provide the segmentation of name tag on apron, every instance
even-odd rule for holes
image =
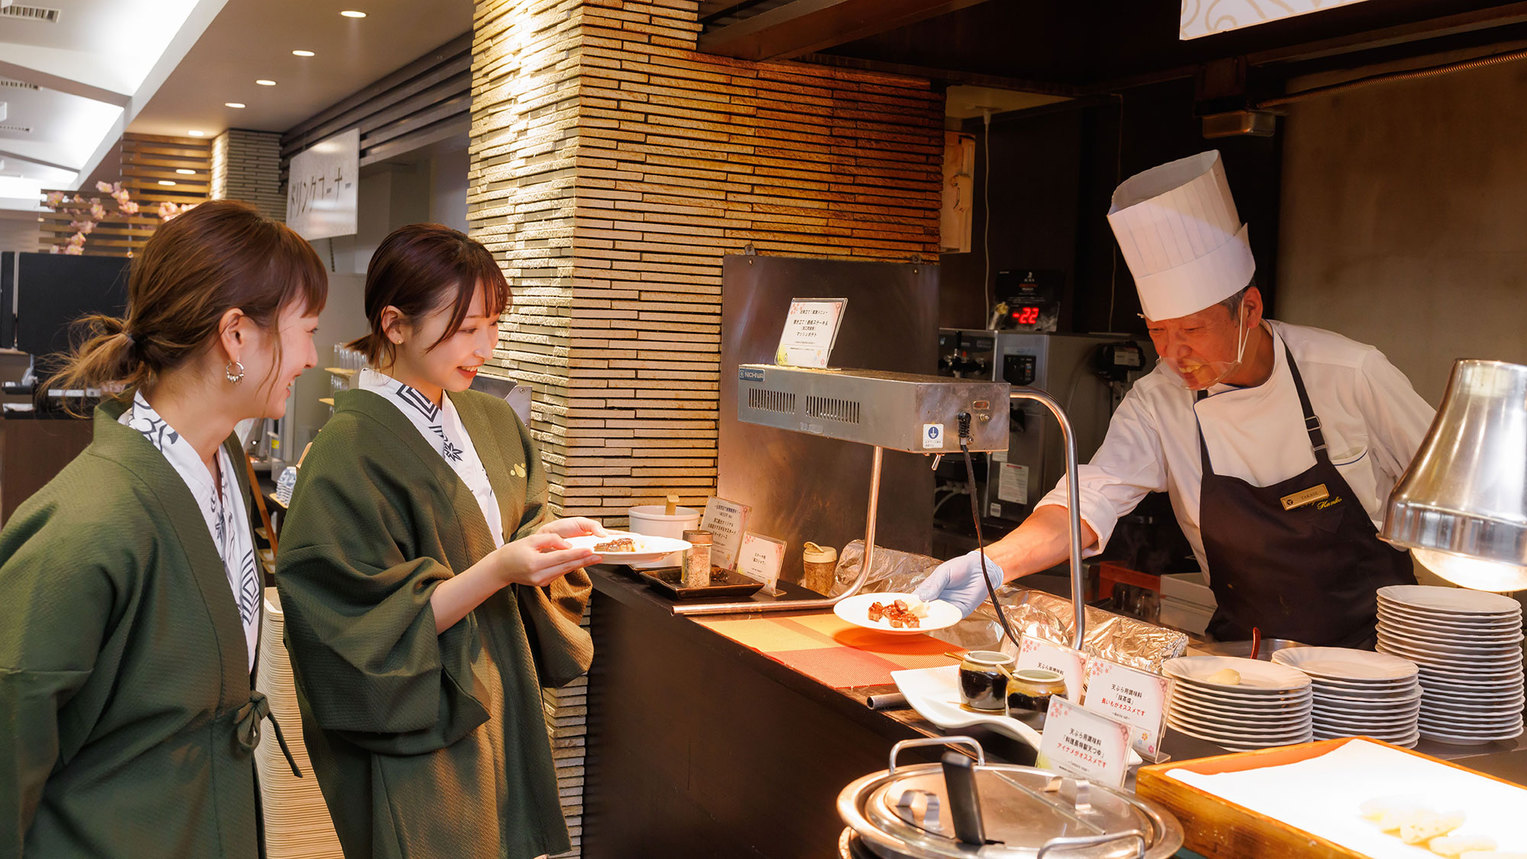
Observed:
[[[1329,495],[1326,485],[1322,483],[1305,490],[1284,496],[1280,500],[1284,510],[1290,510],[1327,499]]]

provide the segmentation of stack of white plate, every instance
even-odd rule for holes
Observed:
[[[1202,655],[1171,659],[1163,663],[1164,674],[1175,679],[1166,721],[1174,730],[1215,743],[1235,752],[1307,742],[1312,739],[1312,685],[1309,676],[1286,666],[1247,658]],[[1232,684],[1222,680],[1225,668],[1237,672],[1240,682]]]
[[[1312,721],[1314,738],[1318,740],[1354,736],[1364,736],[1411,748],[1420,738],[1418,723],[1422,697],[1417,665],[1405,659],[1382,653],[1335,647],[1293,647],[1277,651],[1271,657],[1273,662],[1297,669],[1310,677],[1313,685]]]
[[[1436,741],[1466,745],[1513,739],[1522,734],[1524,697],[1522,607],[1516,600],[1498,594],[1454,588],[1408,585],[1379,588],[1377,650],[1415,662],[1419,668],[1422,693],[1419,717],[1420,736]]]

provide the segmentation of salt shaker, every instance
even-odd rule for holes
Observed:
[[[708,587],[711,583],[711,551],[714,537],[710,531],[701,529],[693,529],[683,531],[683,539],[692,545],[683,553],[681,571],[684,588],[695,588]]]
[[[803,572],[802,585],[808,589],[824,595],[829,595],[835,580],[835,572],[837,557],[837,549],[830,547],[822,547],[812,542],[806,542],[803,547]]]

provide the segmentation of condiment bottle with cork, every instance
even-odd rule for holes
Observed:
[[[708,587],[711,583],[711,551],[714,537],[710,531],[701,529],[693,529],[683,531],[683,539],[690,543],[690,547],[682,553],[681,579],[685,588],[697,588]]]
[[[803,571],[802,586],[819,594],[829,595],[835,580],[835,572],[837,557],[837,549],[830,547],[822,547],[811,541],[803,544]]]

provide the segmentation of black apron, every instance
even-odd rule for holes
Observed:
[[[1286,638],[1313,645],[1373,648],[1376,631],[1376,589],[1387,585],[1416,583],[1409,554],[1381,542],[1364,508],[1328,456],[1321,429],[1292,356],[1283,348],[1302,409],[1317,464],[1293,478],[1265,487],[1214,474],[1200,426],[1199,437],[1202,465],[1200,529],[1213,592],[1219,604],[1207,630],[1217,640],[1246,640],[1257,626],[1264,638]]]

